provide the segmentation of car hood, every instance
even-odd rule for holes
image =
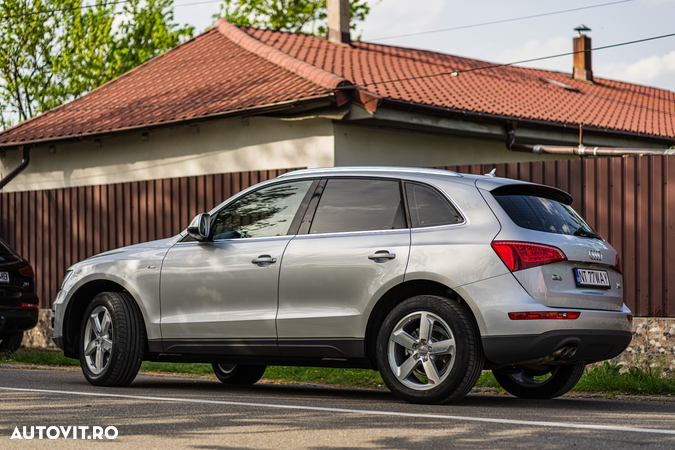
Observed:
[[[169,238],[146,242],[132,245],[111,250],[94,255],[72,266],[72,269],[76,269],[86,265],[95,264],[106,261],[126,259],[135,259],[134,256],[142,254],[147,256],[149,251],[154,253],[156,257],[161,259],[171,246],[172,247],[183,235],[178,235]]]

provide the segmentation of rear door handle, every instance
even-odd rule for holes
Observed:
[[[386,262],[387,260],[391,260],[395,258],[397,256],[393,253],[391,253],[385,250],[380,250],[382,251],[377,251],[377,252],[368,256],[368,259],[373,260],[376,262]]]
[[[261,267],[265,267],[277,262],[277,259],[272,257],[269,255],[261,255],[257,258],[254,258],[251,262],[254,264],[256,264]]]

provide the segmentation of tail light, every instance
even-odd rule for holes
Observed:
[[[23,303],[20,305],[24,308],[31,308],[38,309],[39,307],[39,305],[37,304]]]
[[[619,255],[617,252],[614,266],[610,266],[617,271],[622,274],[622,269],[621,260]]]
[[[540,311],[536,312],[513,312],[507,314],[511,320],[559,320],[561,319],[565,320],[575,320],[580,316],[580,312],[568,311]]]
[[[563,251],[556,247],[542,244],[525,242],[507,241],[492,241],[492,247],[511,272],[567,260],[567,258]]]
[[[18,271],[22,276],[31,278],[35,278],[35,274],[33,269],[31,265],[29,265],[18,269]]]

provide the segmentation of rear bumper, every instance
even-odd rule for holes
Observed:
[[[36,326],[38,321],[38,309],[30,308],[22,308],[20,309],[0,309],[0,332],[11,332],[28,330]]]
[[[492,363],[506,365],[528,362],[544,358],[565,347],[577,349],[574,355],[556,362],[580,362],[591,363],[611,359],[622,353],[628,346],[632,339],[632,332],[620,330],[583,330],[571,329],[551,331],[536,335],[512,335],[483,337],[482,342],[486,358]]]

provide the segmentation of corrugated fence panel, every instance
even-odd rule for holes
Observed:
[[[122,246],[172,236],[185,228],[190,219],[200,212],[208,210],[232,195],[258,182],[273,178],[289,170],[217,174],[202,176],[28,192],[0,193],[0,235],[30,261],[35,268],[42,307],[49,307],[58,290],[60,281],[70,265],[91,255]],[[668,275],[675,266],[675,158],[650,156],[645,157],[573,160],[443,167],[458,172],[484,174],[496,167],[498,176],[537,182],[561,188],[572,194],[575,199],[573,205],[591,225],[619,251],[624,269],[624,290],[627,304],[637,316],[675,317],[675,277]]]
[[[624,290],[626,303],[636,316],[675,317],[675,276],[669,276],[670,271],[675,269],[675,157],[661,156],[585,159],[499,164],[486,164],[478,166],[449,166],[442,169],[466,173],[485,174],[496,168],[498,176],[536,182],[558,187],[570,193],[575,198],[573,206],[595,230],[615,247],[621,256],[624,274]]]
[[[57,293],[66,270],[70,265],[95,254],[126,245],[173,236],[183,230],[195,215],[209,210],[232,195],[258,182],[274,178],[293,169],[281,169],[256,172],[230,173],[211,175],[59,189],[40,191],[0,193],[0,235],[34,266],[41,308],[49,308]]]

